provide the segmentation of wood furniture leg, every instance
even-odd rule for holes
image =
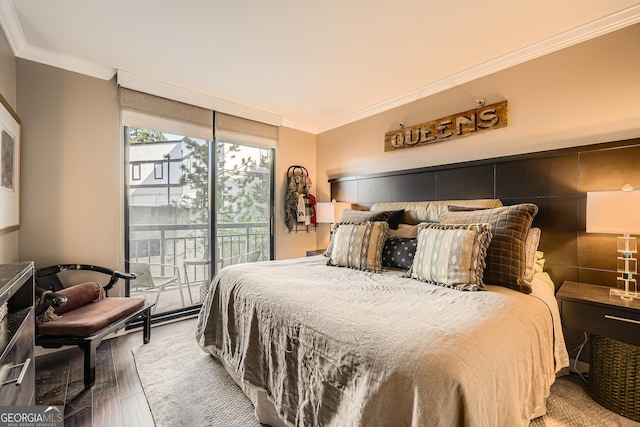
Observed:
[[[151,331],[151,307],[149,307],[144,311],[143,316],[143,343],[147,345],[150,341]]]
[[[90,388],[94,384],[95,380],[95,370],[96,352],[97,348],[101,341],[102,340],[89,340],[78,346],[84,351],[84,383],[85,389]]]

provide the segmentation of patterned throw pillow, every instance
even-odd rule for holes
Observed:
[[[340,223],[336,226],[332,240],[332,247],[327,265],[346,267],[357,269],[377,272],[382,270],[382,251],[388,232],[388,223],[384,221],[353,224]]]
[[[531,285],[527,283],[525,279],[526,259],[525,242],[534,217],[539,209],[536,205],[529,203],[469,212],[447,212],[441,218],[443,224],[458,224],[491,223],[493,237],[487,251],[486,266],[483,279],[485,283],[503,286],[525,293],[531,293]]]
[[[370,221],[372,222],[379,221],[388,221],[390,215],[390,211],[364,211],[349,209],[344,209],[340,222],[343,223],[358,223]]]
[[[412,265],[417,245],[417,238],[393,237],[389,237],[385,242],[384,248],[382,254],[382,263],[383,267],[395,268],[399,269],[408,270]]]
[[[528,233],[525,242],[525,267],[524,280],[529,283],[532,282],[534,276],[535,256],[539,243],[541,232],[539,228],[532,227]],[[486,207],[462,206],[452,205],[448,205],[448,212],[463,212],[490,209]]]
[[[536,257],[536,252],[538,248],[541,234],[540,228],[532,227],[529,231],[526,238],[525,243],[525,269],[524,280],[530,284],[533,280],[535,267]]]
[[[491,224],[447,225],[432,223],[421,223],[418,230],[417,247],[414,261],[407,275],[412,278],[433,284],[459,290],[477,291],[486,289],[482,280],[485,263],[486,250],[491,240]]]

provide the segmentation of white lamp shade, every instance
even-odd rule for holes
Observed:
[[[587,192],[586,231],[590,233],[631,234],[640,234],[640,191],[603,191],[601,192]]]
[[[339,222],[341,218],[343,213],[345,209],[350,209],[352,205],[350,203],[342,202],[334,202],[320,202],[316,204],[316,219],[318,223],[334,223]]]

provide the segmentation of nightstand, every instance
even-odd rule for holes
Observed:
[[[589,333],[591,362],[588,391],[594,400],[611,410],[640,422],[640,356],[640,301],[625,301],[620,298],[609,296],[609,287],[565,281],[557,294],[563,327],[576,331]]]
[[[325,253],[326,249],[316,249],[314,250],[310,250],[306,251],[306,255],[307,257],[312,256],[322,255]]]

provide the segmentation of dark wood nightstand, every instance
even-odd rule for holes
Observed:
[[[306,251],[306,255],[307,257],[312,256],[322,255],[325,253],[326,249],[316,249],[314,250],[310,250]]]
[[[625,301],[618,297],[609,297],[609,287],[575,282],[565,281],[557,294],[563,327],[578,331],[583,331],[635,345],[640,345],[640,301]]]
[[[589,334],[590,370],[588,390],[593,399],[608,409],[640,422],[640,406],[637,401],[640,397],[640,300],[628,301],[609,296],[609,287],[565,281],[557,294],[565,337],[569,331],[585,332]]]

